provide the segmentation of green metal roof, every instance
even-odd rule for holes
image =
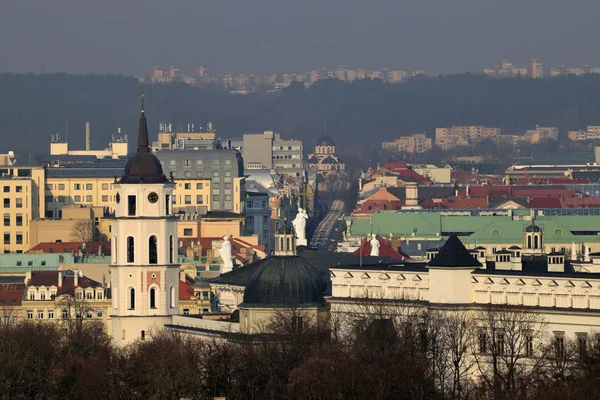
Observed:
[[[522,242],[523,231],[532,221],[520,217],[531,215],[529,210],[520,210],[512,215],[444,215],[448,212],[403,212],[385,211],[376,213],[366,218],[348,218],[348,237],[356,238],[361,235],[366,236],[374,233],[384,236],[392,235],[406,238],[425,239],[446,237],[451,233],[457,233],[464,244],[509,243]],[[559,243],[600,243],[600,215],[552,215],[550,216],[538,216],[535,221],[544,230],[544,240],[546,244]],[[578,231],[588,233],[575,235]]]
[[[62,263],[73,263],[75,258],[69,253],[50,253],[34,254],[26,253],[24,254],[0,254],[0,272],[4,273],[11,272],[25,272],[31,270],[58,270],[58,269]]]

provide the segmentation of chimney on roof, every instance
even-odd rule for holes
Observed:
[[[59,288],[62,287],[63,283],[63,271],[58,271],[58,286]]]
[[[33,271],[29,270],[27,272],[26,270],[25,284],[28,284],[29,280],[31,280],[32,276],[32,272]]]
[[[79,282],[79,271],[77,270],[72,271],[74,272],[74,286],[77,287]]]
[[[186,273],[184,271],[180,271],[180,279],[179,277],[180,281],[181,281],[185,282],[186,280]]]
[[[86,151],[90,151],[91,147],[91,137],[90,126],[90,122],[88,121],[86,121]]]
[[[466,198],[470,198],[470,185],[466,185]]]

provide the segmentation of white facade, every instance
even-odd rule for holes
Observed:
[[[173,183],[139,184],[115,184],[115,194],[118,198],[115,210],[115,218],[112,224],[112,257],[111,270],[112,292],[112,323],[113,337],[117,343],[127,344],[137,339],[144,340],[151,337],[152,332],[172,322],[172,316],[178,312],[179,266],[177,262],[177,218],[171,215],[171,198],[174,187]]]

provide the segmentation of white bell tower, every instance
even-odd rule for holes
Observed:
[[[142,102],[142,107],[139,126],[137,153],[128,160],[123,177],[114,185],[116,203],[115,216],[112,222],[112,254],[111,271],[112,293],[112,312],[111,318],[113,339],[119,344],[127,344],[137,340],[149,340],[153,333],[172,322],[172,316],[178,312],[179,265],[177,263],[177,219],[171,214],[171,201],[175,184],[169,181],[164,174],[160,162],[149,150],[147,124]]]

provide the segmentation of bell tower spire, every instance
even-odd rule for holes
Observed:
[[[147,125],[147,121],[145,116],[144,101],[145,94],[143,91],[140,95],[141,103],[141,112],[139,121],[138,140],[138,144],[137,153],[150,153],[149,146],[148,132]]]

